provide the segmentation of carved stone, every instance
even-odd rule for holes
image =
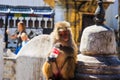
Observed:
[[[94,26],[90,26],[86,28],[83,32],[81,40],[80,49],[81,53],[84,54],[91,55],[95,55],[106,54],[104,55],[109,54],[114,54],[118,53],[116,51],[116,46],[115,37],[114,33],[112,29],[104,25],[105,26],[101,26],[93,25]]]

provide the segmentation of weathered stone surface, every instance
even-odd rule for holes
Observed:
[[[4,52],[3,57],[16,57],[16,54],[11,51],[10,49],[6,49]]]
[[[52,46],[51,43],[52,45],[51,40],[49,35],[40,35],[36,37],[35,37],[32,39],[24,46],[22,48],[18,54],[17,57],[24,56],[34,57],[38,57],[45,58],[47,56],[46,52],[47,54],[49,50],[50,50]]]
[[[18,54],[17,59],[16,74],[16,79],[19,80],[38,80],[40,79],[45,80],[44,76],[43,75],[41,70],[42,66],[46,59],[45,59],[48,53],[51,48],[51,43],[49,35],[42,35],[38,36],[29,41],[20,51]]]
[[[108,27],[104,25],[105,26],[100,26],[92,25],[94,26],[90,26],[86,28],[85,29],[83,32],[83,34],[81,40],[80,49],[81,53],[89,55],[97,54],[95,55],[104,54],[113,54],[117,53],[116,50],[116,45],[115,38],[113,30]]]
[[[93,25],[88,27],[83,31],[83,35],[82,35],[80,48],[81,54],[78,55],[78,62],[76,70],[76,76],[77,80],[120,80],[120,61],[117,56],[116,53],[117,53],[116,50],[116,45],[115,36],[113,30],[108,27],[104,25],[99,26]]]
[[[3,42],[3,37],[4,36],[0,35],[0,80],[2,80],[3,76],[3,47],[4,49]],[[0,32],[1,34],[1,30]]]
[[[16,80],[16,58],[12,57],[4,57],[4,69],[3,76],[3,80]]]
[[[78,62],[76,70],[76,76],[77,80],[81,80],[79,79],[84,80],[119,80],[120,78],[120,61],[117,56],[110,56],[112,55],[104,56],[105,55],[101,56],[103,55],[99,56],[88,56],[83,54],[79,54],[78,57]]]

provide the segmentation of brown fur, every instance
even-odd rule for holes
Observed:
[[[63,50],[60,51],[61,55],[60,53],[56,60],[57,63],[59,68],[60,69],[63,64],[64,63],[66,58],[70,56],[71,57],[73,58],[69,58],[64,65],[61,71],[62,78],[65,80],[68,80],[74,77],[74,73],[76,61],[77,57],[76,58],[77,54],[77,47],[73,39],[71,31],[70,25],[69,23],[65,21],[62,21],[57,23],[56,22],[55,27],[53,31],[51,34],[53,40],[51,41],[53,41],[53,45],[57,43],[60,43],[64,46],[68,46],[73,48],[73,51],[72,52],[68,51],[71,53],[68,53]],[[58,70],[56,66],[55,62],[52,62],[48,63],[47,60],[44,64],[42,69],[43,73],[45,76],[47,80],[51,77],[54,76],[52,75],[58,72]],[[61,28],[64,30],[64,28],[67,28],[68,29],[70,34],[69,36],[69,40],[66,42],[65,42],[62,40],[61,39],[58,33],[58,29]]]

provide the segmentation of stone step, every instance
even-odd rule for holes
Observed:
[[[76,74],[76,80],[120,80],[120,74],[114,75],[105,75],[97,74],[99,75],[93,74]]]
[[[110,55],[106,56],[99,56],[101,55],[95,56],[90,56],[82,54],[79,54],[78,57],[78,62],[75,73],[77,80],[120,80],[120,62],[117,57],[117,56],[112,55],[108,56]]]

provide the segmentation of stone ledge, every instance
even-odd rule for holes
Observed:
[[[120,80],[120,61],[117,57],[117,56],[112,55],[108,56],[110,55],[106,56],[98,56],[100,55],[96,56],[88,56],[83,54],[79,54],[78,57],[78,62],[75,73],[77,80],[81,80],[79,79],[84,80]]]
[[[99,74],[101,75],[89,74],[76,74],[76,80],[120,80],[120,74],[114,75],[103,75]]]

